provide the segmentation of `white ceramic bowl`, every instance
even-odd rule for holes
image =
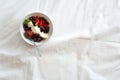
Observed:
[[[24,41],[31,45],[41,45],[47,41],[51,36],[53,31],[53,25],[50,19],[49,18],[49,17],[42,13],[38,12],[34,12],[32,13],[31,13],[25,16],[25,17],[22,21],[20,25],[20,33]],[[50,28],[48,33],[49,37],[48,39],[43,40],[39,42],[37,42],[33,43],[35,42],[28,39],[24,36],[24,32],[25,32],[23,27],[23,23],[25,19],[31,17],[31,16],[35,16],[44,17],[49,23],[49,28]]]

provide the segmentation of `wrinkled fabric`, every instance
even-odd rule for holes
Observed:
[[[120,0],[19,0],[1,0],[0,3],[1,7],[0,8],[0,37],[0,80],[120,80],[120,75],[119,77],[120,71],[120,30]],[[36,12],[37,11],[41,12],[45,14],[50,18],[53,23],[53,34],[50,40],[43,45],[38,47],[37,53],[41,54],[36,56],[36,51],[35,47],[28,44],[22,39],[20,34],[19,29],[21,22],[26,15],[32,12]]]

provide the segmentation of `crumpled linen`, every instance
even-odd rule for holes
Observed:
[[[119,68],[120,64],[119,60],[120,56],[120,22],[119,24],[120,18],[120,0],[68,0],[70,1],[64,0],[19,0],[21,1],[15,0],[1,0],[0,3],[1,7],[0,8],[0,16],[1,14],[0,23],[0,60],[0,80],[119,80],[120,78],[119,76],[120,72]],[[38,46],[38,52],[43,56],[36,56],[36,51],[35,47],[30,45],[23,41],[19,32],[20,23],[25,16],[29,13],[35,11],[39,11],[49,16],[53,23],[54,31],[53,29],[53,34],[50,40],[42,46]]]

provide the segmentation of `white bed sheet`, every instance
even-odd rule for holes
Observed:
[[[120,80],[120,37],[120,0],[1,0],[0,3],[1,7],[0,8],[0,37],[0,80]],[[29,13],[35,11],[39,11],[49,16],[53,23],[54,30],[51,39],[47,43],[42,46],[39,46],[39,53],[42,55],[38,61],[35,55],[35,51],[34,47],[29,45],[25,42],[22,39],[19,32],[20,23],[24,16]]]

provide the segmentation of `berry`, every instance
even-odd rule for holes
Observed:
[[[45,28],[44,33],[48,33],[49,31],[49,27],[43,27]]]
[[[25,34],[26,37],[31,39],[33,35],[33,32],[31,31],[26,31]]]
[[[29,28],[27,24],[23,24],[23,27],[25,31],[29,31],[28,30],[30,31],[31,30],[30,26]]]
[[[49,25],[48,21],[43,17],[42,16],[42,21],[43,19],[46,23],[47,24]]]
[[[34,42],[39,42],[44,39],[42,38],[41,38],[39,34],[33,34],[32,38]]]
[[[31,21],[35,19],[35,18],[36,17],[32,16],[28,18],[31,20]]]
[[[31,20],[34,26],[35,26],[36,20],[35,22],[35,17],[33,16],[32,15],[29,19]]]
[[[49,36],[47,34],[49,32],[49,24],[48,21],[44,17],[32,16],[25,20],[23,24],[23,27],[25,31],[25,37],[34,41],[34,42],[39,42],[46,38],[45,37]],[[35,28],[35,27],[38,26],[38,28],[40,28],[40,30]],[[34,29],[36,29],[35,31]],[[38,32],[37,34],[36,32]],[[39,32],[41,32],[41,34]],[[37,30],[39,30],[37,31]],[[32,24],[33,23],[33,24]],[[44,33],[44,34],[43,33]]]
[[[38,16],[35,16],[35,23],[36,21],[35,25],[38,26],[39,22],[39,20]]]

